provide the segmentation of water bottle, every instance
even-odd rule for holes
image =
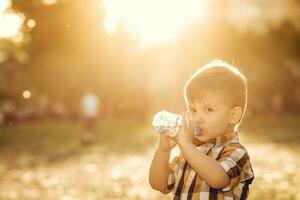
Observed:
[[[182,123],[182,116],[177,114],[172,113],[165,111],[159,111],[153,118],[152,125],[156,132],[161,135],[165,135],[171,137],[176,137]],[[201,128],[197,127],[195,129],[195,135],[198,136],[200,135],[200,129]]]

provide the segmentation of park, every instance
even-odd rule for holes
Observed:
[[[271,2],[253,1],[212,1],[128,0],[30,0],[26,1],[12,0],[0,0],[0,200],[26,199],[95,200],[101,199],[164,200],[171,199],[171,194],[165,195],[151,188],[148,177],[150,166],[159,138],[152,125],[153,116],[164,109],[177,114],[186,111],[183,90],[187,78],[199,68],[213,60],[220,59],[238,68],[248,79],[248,106],[239,131],[240,141],[247,147],[255,177],[250,187],[249,200],[300,200],[300,146],[300,24],[299,19],[300,3],[292,0]],[[177,146],[171,151],[171,158],[179,153],[181,149]]]

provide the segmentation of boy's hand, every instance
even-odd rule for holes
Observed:
[[[178,143],[193,143],[194,133],[195,128],[193,121],[192,123],[191,114],[189,111],[187,111],[183,113],[182,118],[182,124],[180,130],[178,132],[176,139]]]
[[[159,144],[158,148],[165,152],[168,151],[169,151],[177,145],[177,141],[174,139],[167,136],[161,135],[159,140]]]

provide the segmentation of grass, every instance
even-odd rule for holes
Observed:
[[[15,166],[19,165],[18,158],[21,155],[28,155],[36,160],[27,164],[33,165],[46,161],[52,162],[57,160],[66,159],[72,156],[83,154],[95,150],[112,154],[127,154],[145,150],[155,140],[152,136],[151,130],[143,125],[139,124],[133,120],[107,120],[103,121],[99,121],[96,125],[96,140],[94,145],[90,147],[82,147],[80,143],[81,134],[84,130],[83,125],[78,121],[34,121],[23,124],[19,124],[0,128],[0,162],[5,162],[6,161],[13,162]]]
[[[242,124],[241,123],[240,131],[248,133],[245,136],[249,142],[267,142],[280,143],[292,145],[296,145],[300,143],[300,114],[293,114],[271,115],[257,115],[250,118],[246,118]]]
[[[0,199],[135,199],[170,199],[170,196],[165,196],[151,189],[147,179],[148,169],[157,141],[157,137],[148,123],[142,124],[134,120],[126,119],[105,119],[96,124],[96,140],[94,145],[84,147],[80,146],[80,138],[83,131],[82,123],[76,121],[35,121],[0,128]],[[294,114],[287,114],[279,116],[254,116],[245,119],[240,129],[241,140],[249,150],[256,177],[251,187],[250,200],[271,199],[279,199],[288,200],[299,199],[300,177],[297,167],[300,163],[299,159],[300,153],[300,115]]]

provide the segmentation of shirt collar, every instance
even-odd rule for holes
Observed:
[[[228,134],[214,138],[213,138],[206,142],[202,142],[195,138],[194,139],[194,144],[197,146],[203,145],[205,144],[215,146],[221,146],[227,144],[231,142],[239,142],[239,140],[238,135],[236,131],[235,131]]]

